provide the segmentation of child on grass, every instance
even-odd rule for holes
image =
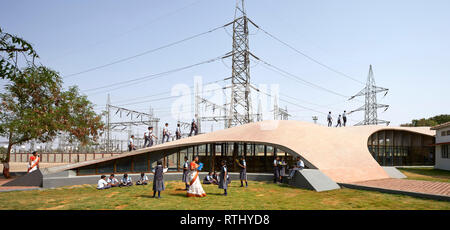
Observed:
[[[157,165],[155,169],[154,175],[153,186],[153,198],[155,197],[156,193],[157,191],[158,193],[158,198],[161,198],[160,193],[165,190],[163,177],[164,171],[164,169],[161,161],[157,161]]]

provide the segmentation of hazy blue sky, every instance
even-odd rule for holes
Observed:
[[[427,117],[450,112],[449,88],[450,84],[450,0],[398,0],[394,1],[328,0],[307,1],[299,0],[246,0],[246,8],[248,17],[269,32],[316,59],[360,81],[366,82],[369,64],[373,65],[377,85],[391,89],[386,97],[378,96],[378,102],[391,105],[387,112],[379,111],[379,118],[392,121],[394,126],[416,118]],[[51,0],[31,1],[15,0],[2,2],[0,13],[0,25],[5,31],[19,35],[32,43],[41,57],[40,61],[58,71],[65,76],[161,46],[216,27],[231,21],[234,16],[235,0],[187,0],[69,1]],[[65,86],[78,85],[82,91],[109,84],[169,70],[207,60],[231,51],[231,26],[228,32],[222,29],[190,41],[118,64],[65,79]],[[362,89],[363,85],[330,71],[287,48],[251,26],[250,49],[254,54],[271,63],[316,84],[348,96],[355,94]],[[331,110],[335,114],[350,111],[362,105],[363,97],[360,101],[348,102],[343,98],[296,82],[269,70],[262,63],[252,62],[251,77],[254,84],[279,84],[280,98],[325,113]],[[110,91],[112,103],[125,104],[127,100],[168,91],[175,85],[181,83],[193,86],[193,77],[200,74],[205,82],[222,79],[231,75],[230,61],[218,61],[127,87]],[[146,112],[151,104],[156,113],[164,121],[174,122],[169,116],[172,100],[151,100],[171,96],[167,94],[131,100],[127,102],[148,101],[126,107]],[[287,106],[297,120],[312,121],[311,116],[318,115],[321,123],[325,123],[325,115],[280,101],[280,106]],[[106,102],[107,89],[85,92],[100,111]],[[350,115],[351,125],[363,118],[363,112]],[[302,100],[296,100],[282,95],[288,95]]]

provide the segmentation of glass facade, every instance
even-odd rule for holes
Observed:
[[[435,139],[434,137],[405,131],[391,130],[382,130],[371,135],[368,140],[368,148],[373,157],[381,166],[401,166],[424,165],[435,165],[435,149],[433,146]]]
[[[230,143],[226,142],[224,143],[207,144],[187,147],[173,154],[168,155],[162,159],[164,166],[169,168],[169,172],[182,171],[185,155],[190,162],[196,154],[199,156],[199,161],[203,163],[205,171],[219,171],[221,166],[220,162],[226,159],[228,168],[232,172],[239,172],[236,162],[240,156],[244,155],[249,163],[247,167],[247,172],[263,172],[270,173],[273,171],[272,164],[275,156],[283,157],[289,166],[294,164],[294,158],[285,152],[273,146],[250,143]],[[131,173],[150,172],[152,168],[156,166],[156,161],[150,161],[150,154],[142,154],[109,161],[79,168],[77,170],[78,175],[106,174],[115,173]]]

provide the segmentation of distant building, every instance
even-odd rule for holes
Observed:
[[[435,130],[436,130],[436,142],[435,146],[436,154],[435,168],[440,169],[446,170],[450,170],[450,160],[449,156],[450,148],[450,122],[447,122],[440,125],[435,126],[430,129]]]

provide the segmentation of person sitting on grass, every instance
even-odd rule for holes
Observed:
[[[153,187],[153,198],[155,197],[156,193],[157,191],[158,193],[158,198],[161,198],[160,193],[165,190],[163,177],[164,171],[161,160],[157,161],[157,165],[154,172]]]
[[[207,176],[204,179],[203,184],[213,184],[218,185],[217,180],[213,178],[213,176],[212,172],[209,172]]]
[[[111,186],[107,183],[105,179],[107,177],[104,175],[102,175],[100,181],[99,179],[97,188],[98,190],[109,189]]]
[[[148,183],[148,178],[142,171],[141,176],[137,182],[136,181],[136,185],[147,185]]]
[[[114,174],[111,174],[109,178],[107,180],[108,185],[110,185],[112,187],[118,187],[119,185],[119,181],[115,178]]]
[[[120,187],[130,186],[134,185],[132,183],[132,181],[131,177],[127,176],[129,175],[125,173],[123,176],[122,180],[121,181]]]

